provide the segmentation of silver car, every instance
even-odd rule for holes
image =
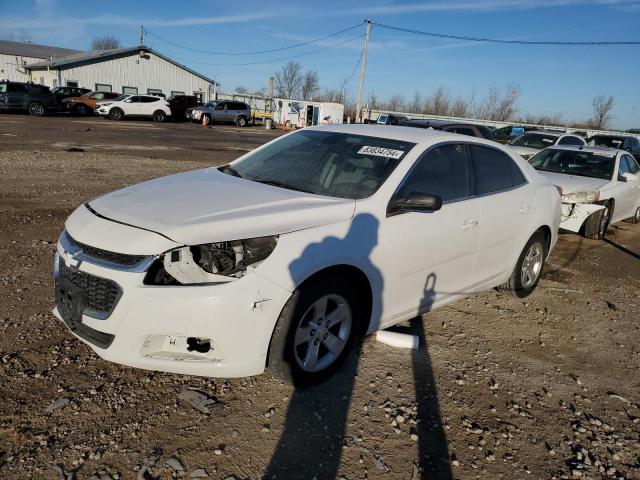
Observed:
[[[192,109],[189,115],[191,120],[195,122],[201,122],[203,117],[208,117],[209,123],[232,123],[241,127],[247,126],[251,115],[251,108],[246,103],[237,101],[225,100],[215,100],[208,102],[202,106],[198,107]]]

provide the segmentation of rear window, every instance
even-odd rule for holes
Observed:
[[[557,136],[543,134],[541,133],[525,133],[512,140],[509,145],[521,147],[527,147],[537,149],[543,149],[550,146],[554,145],[558,138]]]
[[[6,90],[4,91],[11,93],[18,93],[27,92],[28,90],[27,86],[25,84],[7,83],[9,84],[5,84]]]

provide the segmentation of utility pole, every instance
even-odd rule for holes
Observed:
[[[368,19],[364,22],[366,26],[365,31],[364,48],[363,48],[361,69],[360,76],[358,94],[356,108],[356,121],[357,123],[362,121],[361,115],[361,111],[366,71],[367,54],[368,46],[369,39],[371,30],[371,21],[372,20]]]
[[[143,47],[144,45],[144,29],[143,25],[140,25],[140,47]]]

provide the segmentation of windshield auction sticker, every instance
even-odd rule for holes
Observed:
[[[403,151],[385,148],[381,147],[369,146],[363,146],[358,152],[357,154],[378,156],[397,159],[400,159],[405,152]]]

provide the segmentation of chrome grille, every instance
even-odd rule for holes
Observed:
[[[67,232],[67,238],[72,245],[79,249],[85,254],[91,257],[114,263],[127,266],[131,266],[139,263],[148,257],[144,255],[135,255],[113,252],[90,246],[73,239]]]

